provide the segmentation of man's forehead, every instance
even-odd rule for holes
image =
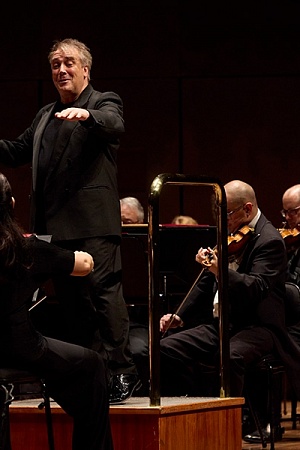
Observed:
[[[230,195],[228,194],[227,193],[226,198],[227,205],[230,204],[231,204],[235,203],[235,199]]]
[[[55,60],[79,60],[78,53],[75,49],[65,50],[60,49],[56,51],[55,51],[52,56],[52,61]]]

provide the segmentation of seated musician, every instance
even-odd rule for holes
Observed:
[[[288,269],[287,280],[296,284],[300,287],[300,184],[297,184],[286,190],[282,198],[282,204],[283,208],[281,211],[282,216],[286,221],[286,227],[289,234],[282,231],[282,235],[286,244],[288,257]],[[292,326],[288,326],[288,330],[290,334],[300,346],[300,323]]]
[[[284,192],[282,199],[282,208],[281,213],[285,221],[285,226],[290,233],[286,233],[282,232],[282,234],[286,243],[288,252],[288,280],[294,282],[300,287],[300,183],[291,187]]]
[[[132,197],[128,196],[130,197],[125,197],[120,199],[121,218],[122,224],[140,224],[144,223],[144,210],[142,205],[139,200],[135,197]]]
[[[190,216],[186,215],[176,215],[172,220],[172,222],[170,223],[177,225],[198,225],[198,224],[197,220]]]
[[[108,376],[103,359],[97,352],[80,346],[45,337],[34,328],[28,308],[34,292],[54,274],[68,274],[79,277],[86,276],[92,271],[94,264],[93,258],[89,253],[66,250],[41,240],[35,236],[25,237],[14,217],[14,201],[10,185],[4,175],[0,173],[0,265],[1,269],[0,284],[0,358],[2,366],[28,370],[37,375],[45,378],[50,396],[73,418],[73,428],[72,449],[99,450],[112,450],[113,446],[109,418],[109,397],[107,383]],[[6,425],[4,434],[6,438],[3,449],[10,450],[9,421],[3,423],[0,416],[0,428],[2,433]]]
[[[288,335],[285,328],[284,315],[285,279],[287,266],[285,244],[277,229],[271,224],[259,209],[255,193],[251,186],[239,180],[234,180],[224,185],[227,201],[227,218],[228,232],[234,234],[242,227],[246,225],[254,229],[253,234],[240,255],[235,261],[230,263],[228,271],[228,284],[230,336],[230,396],[244,396],[245,374],[258,363],[263,356],[274,352],[278,353],[284,362],[291,365],[295,375],[300,379],[300,352]],[[161,339],[161,387],[162,395],[172,396],[176,395],[203,396],[212,394],[219,396],[219,385],[211,385],[213,378],[204,376],[207,369],[216,368],[215,373],[219,374],[219,355],[220,341],[218,317],[213,317],[213,308],[218,291],[223,286],[218,286],[218,259],[216,251],[200,248],[196,256],[197,262],[208,265],[207,269],[192,290],[175,318],[170,314],[163,315],[160,322],[160,328],[163,333],[170,324],[172,328],[184,325],[185,329]],[[201,318],[203,311],[210,311],[210,315],[206,315],[206,322],[195,326],[195,317]],[[209,255],[209,264],[206,263]]]

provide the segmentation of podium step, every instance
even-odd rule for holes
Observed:
[[[176,397],[168,398],[162,397],[159,406],[150,406],[150,401],[148,397],[141,398],[133,397],[123,404],[110,406],[110,417],[115,450],[241,450],[242,443],[241,428],[241,409],[244,402],[243,398]],[[40,401],[36,399],[13,403],[10,408],[12,450],[43,450],[47,448],[47,436],[44,412],[38,409]],[[54,401],[51,405],[56,450],[71,450],[72,426],[72,420]]]

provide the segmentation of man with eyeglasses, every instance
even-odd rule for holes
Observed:
[[[281,210],[281,214],[290,229],[296,228],[300,228],[300,184],[296,184],[285,191],[282,198],[282,203],[283,209]]]
[[[282,198],[282,204],[283,208],[281,211],[282,216],[285,218],[286,222],[285,227],[294,230],[299,230],[299,235],[295,233],[296,238],[292,241],[292,245],[287,245],[288,261],[288,267],[287,280],[296,284],[300,287],[300,184],[296,184],[285,191]],[[289,327],[288,330],[300,347],[300,323],[295,326]]]
[[[298,234],[293,234],[297,237],[291,241],[291,245],[287,245],[288,257],[288,280],[294,282],[300,287],[300,184],[296,184],[285,191],[282,198],[282,204],[283,208],[281,211],[281,215],[285,220],[284,224],[286,228],[293,230],[299,230],[299,240],[298,238]]]
[[[287,266],[285,244],[280,234],[259,209],[253,188],[248,184],[239,180],[234,180],[224,185],[227,202],[227,225],[229,234],[234,234],[246,224],[255,230],[239,258],[229,264],[228,275],[228,287],[230,335],[230,396],[244,396],[245,376],[262,357],[274,352],[279,355],[286,364],[290,364],[296,380],[300,379],[300,351],[289,336],[285,327],[284,315],[285,282]],[[218,314],[214,314],[214,304],[218,290],[223,287],[218,286],[218,258],[216,252],[201,247],[196,256],[196,261],[203,264],[210,255],[210,264],[191,291],[187,299],[177,315],[167,314],[160,319],[160,328],[163,333],[169,328],[182,327],[181,331],[169,334],[161,340],[161,382],[162,394],[169,396],[179,395],[198,396],[219,395],[219,327]],[[207,376],[206,368],[215,368],[217,377]],[[278,430],[278,439],[282,438],[280,424]],[[298,386],[300,393],[300,382]]]

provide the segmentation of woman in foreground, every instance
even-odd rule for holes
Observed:
[[[43,336],[33,327],[28,309],[32,300],[33,293],[54,274],[70,274],[75,277],[87,276],[93,270],[93,257],[85,252],[75,252],[63,249],[39,239],[35,236],[25,237],[14,216],[14,201],[10,184],[4,175],[0,173],[0,358],[2,366],[26,369],[45,379],[50,395],[73,419],[73,429],[72,450],[112,450],[113,446],[109,418],[109,408],[106,371],[103,361],[99,354],[89,349]],[[8,432],[5,449],[11,449]]]

